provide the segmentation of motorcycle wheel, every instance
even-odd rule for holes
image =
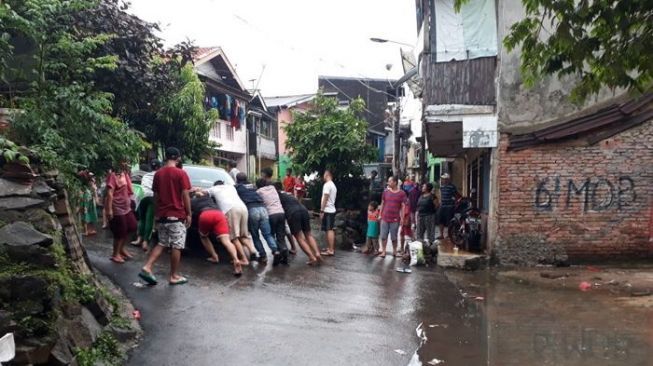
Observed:
[[[456,219],[452,219],[449,224],[447,230],[448,228],[448,236],[452,243],[460,248],[465,243],[465,239],[461,230],[461,225]]]

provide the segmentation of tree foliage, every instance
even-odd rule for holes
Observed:
[[[86,0],[61,1],[57,0],[11,0],[0,3],[0,22],[2,34],[8,34],[7,60],[13,56],[12,36],[19,39],[30,48],[29,54],[32,62],[2,69],[0,74],[11,80],[23,80],[26,84],[19,94],[11,100],[12,106],[22,110],[12,123],[12,132],[20,143],[27,144],[38,153],[47,163],[60,169],[70,177],[82,166],[99,171],[106,167],[106,162],[116,162],[136,156],[143,146],[140,137],[120,120],[112,116],[112,95],[96,88],[92,81],[98,70],[108,71],[115,70],[117,58],[111,54],[97,54],[98,49],[112,37],[105,33],[85,34],[76,27],[76,15],[97,5],[96,1]]]
[[[360,175],[362,171],[362,164],[373,161],[376,155],[376,149],[365,142],[368,123],[359,117],[360,112],[364,109],[364,102],[360,99],[353,100],[348,108],[339,108],[336,98],[329,98],[320,94],[315,98],[313,107],[306,112],[296,112],[294,116],[294,122],[286,126],[287,139],[286,143],[289,148],[294,170],[298,173],[310,174],[314,172],[322,173],[327,169],[331,169],[337,178]]]
[[[637,93],[651,91],[653,84],[653,0],[603,0],[599,1],[581,0],[522,0],[526,11],[526,17],[512,26],[510,34],[504,39],[504,43],[509,51],[521,46],[521,71],[527,85],[532,85],[544,75],[577,76],[578,80],[571,94],[572,101],[583,102],[588,96],[598,93],[601,88],[624,88]]]

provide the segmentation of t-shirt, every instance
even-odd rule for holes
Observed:
[[[293,193],[294,189],[295,181],[294,177],[290,176],[286,176],[283,181],[283,185],[284,189],[286,192]]]
[[[203,211],[208,210],[219,210],[219,207],[212,198],[211,196],[201,196],[191,199],[191,206],[193,214],[197,214],[197,215]]]
[[[322,194],[323,196],[327,194],[329,195],[326,204],[324,208],[324,213],[335,213],[336,211],[335,203],[337,194],[337,189],[333,181],[329,181],[324,184]]]
[[[425,196],[421,195],[417,203],[417,211],[420,216],[424,215],[430,215],[436,213],[436,208],[434,202],[434,198],[433,194],[429,194]]]
[[[417,203],[421,195],[421,192],[419,186],[415,185],[414,185],[412,189],[407,193],[409,204],[410,202],[410,209],[412,213],[415,213],[417,209]]]
[[[390,223],[400,221],[400,213],[402,204],[405,204],[407,199],[405,192],[401,190],[394,192],[389,189],[383,192],[382,199],[383,206],[382,217],[382,221]]]
[[[257,192],[264,202],[269,215],[279,214],[283,214],[284,212],[283,208],[280,201],[279,195],[276,189],[272,186],[264,186],[266,187],[258,188]]]
[[[247,209],[246,205],[242,201],[233,185],[217,185],[208,189],[207,191],[214,199],[221,211],[226,214],[230,210],[234,207],[239,207]]]
[[[183,201],[183,191],[191,189],[190,179],[185,171],[176,167],[165,167],[158,170],[154,175],[152,189],[156,196],[156,211],[155,216],[159,218],[164,218],[173,217],[178,219],[182,219],[186,218],[186,212]]]
[[[265,207],[264,201],[261,197],[257,192],[255,187],[251,184],[236,184],[236,190],[241,200],[244,202],[248,209],[259,207]]]
[[[307,210],[295,197],[288,193],[284,192],[279,192],[279,198],[287,219],[294,213],[298,211]]]
[[[106,185],[107,189],[113,189],[112,211],[115,216],[120,216],[128,214],[131,210],[131,197],[133,193],[131,181],[129,174],[125,173],[119,174],[111,173],[106,180]]]
[[[441,206],[444,207],[453,207],[455,204],[455,195],[457,191],[456,187],[452,184],[448,183],[450,184],[442,185],[440,188],[441,198]]]
[[[379,211],[378,209],[373,211],[368,211],[368,222],[378,222],[379,220]]]

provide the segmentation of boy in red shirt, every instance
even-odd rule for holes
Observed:
[[[283,181],[283,185],[284,191],[291,194],[292,195],[294,195],[295,179],[292,175],[292,170],[291,168],[287,168],[286,172],[286,176]]]

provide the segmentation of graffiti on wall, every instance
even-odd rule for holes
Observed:
[[[559,176],[538,178],[536,182],[534,204],[535,209],[542,211],[552,211],[558,209],[567,209],[581,205],[583,212],[594,211],[603,211],[611,209],[620,210],[631,205],[637,201],[637,195],[635,189],[635,183],[631,177],[624,175],[614,179],[610,179],[603,177],[587,177],[582,180],[564,179]]]

